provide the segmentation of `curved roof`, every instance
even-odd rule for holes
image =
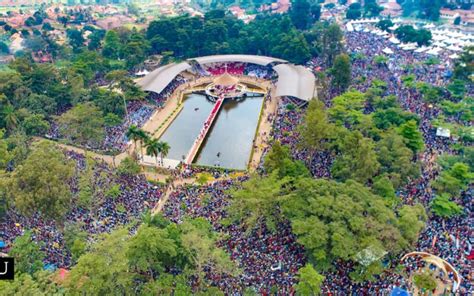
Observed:
[[[290,96],[298,98],[302,100],[309,101],[314,97],[315,93],[315,78],[312,72],[303,66],[298,66],[291,64],[281,64],[273,67],[273,69],[278,73],[278,79],[276,85],[276,96]]]
[[[189,59],[186,62],[174,63],[160,67],[147,75],[137,83],[143,90],[161,93],[172,80],[179,74],[184,71],[193,68],[188,62],[195,61],[201,64],[223,62],[238,62],[251,63],[265,66],[274,63],[280,63],[272,68],[277,72],[278,76],[276,87],[276,96],[290,96],[307,101],[311,100],[315,94],[315,78],[312,72],[303,66],[298,66],[291,64],[284,60],[270,57],[254,55],[216,55]],[[222,80],[227,84],[233,78],[230,74],[226,75],[224,74],[216,80]]]
[[[274,62],[285,63],[288,61],[271,57],[255,55],[249,55],[235,54],[233,55],[216,55],[200,57],[188,59],[187,61],[192,61],[192,60],[196,61],[201,64],[213,63],[224,62],[239,62],[256,64],[260,65],[265,66]]]
[[[180,63],[174,63],[163,66],[153,71],[147,75],[137,83],[143,90],[148,91],[152,91],[158,93],[162,92],[166,87],[176,76],[182,72],[191,68],[191,66],[186,62],[182,62]]]

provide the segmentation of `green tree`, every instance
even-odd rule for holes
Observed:
[[[118,54],[121,47],[120,39],[119,36],[117,32],[113,30],[109,30],[105,35],[103,51],[102,52],[104,56],[112,59],[116,59],[118,58]]]
[[[362,183],[365,183],[376,175],[380,167],[374,148],[374,143],[369,138],[364,138],[360,132],[357,131],[353,132],[349,132],[343,137],[340,149],[341,152],[334,162],[331,168],[331,172],[334,177],[341,180],[346,180],[351,179],[356,180]]]
[[[27,273],[31,275],[43,268],[43,259],[45,259],[45,254],[41,251],[39,245],[33,241],[31,231],[26,231],[24,234],[16,238],[13,243],[9,255],[15,258],[15,273]]]
[[[349,56],[345,54],[341,54],[337,56],[334,61],[334,64],[331,70],[333,77],[332,83],[341,90],[345,90],[350,85],[351,79],[351,65]]]
[[[422,135],[418,128],[416,121],[412,120],[411,120],[407,122],[403,124],[402,124],[398,130],[399,134],[405,138],[406,142],[406,146],[411,149],[414,153],[416,153],[422,150],[424,146],[424,143]]]
[[[137,175],[141,170],[140,166],[135,159],[134,159],[130,157],[127,157],[123,159],[118,167],[118,173],[121,174],[133,176],[133,175]]]
[[[302,147],[314,151],[327,148],[326,141],[336,136],[336,129],[334,125],[329,122],[327,114],[324,105],[321,101],[313,99],[310,102],[306,111],[302,125],[300,125],[298,130],[301,140]]]
[[[158,156],[160,153],[161,148],[160,146],[160,142],[156,139],[150,138],[152,139],[148,139],[145,143],[146,150],[146,154],[149,156],[155,157],[156,163],[158,166]]]
[[[162,165],[164,164],[163,160],[168,154],[171,147],[167,142],[161,141],[159,143],[159,150],[161,158]]]
[[[311,14],[310,7],[311,9],[310,3],[306,0],[293,0],[292,3],[289,13],[289,15],[293,23],[297,29],[304,30],[308,28],[311,22]]]
[[[280,179],[275,173],[267,177],[254,176],[242,184],[242,189],[231,192],[233,197],[233,201],[229,209],[230,217],[235,221],[239,221],[242,219],[244,224],[248,227],[246,231],[251,232],[260,222],[264,222],[269,230],[275,230],[279,218],[277,214],[278,205],[282,198],[282,188],[287,181],[286,179]]]
[[[301,268],[298,272],[298,279],[299,281],[295,288],[297,295],[319,295],[320,293],[321,286],[324,280],[324,276],[320,275],[310,264],[306,264],[305,266]]]
[[[422,292],[423,293],[427,291],[432,291],[436,289],[437,285],[437,283],[433,275],[426,272],[419,272],[413,276],[413,281],[414,283]]]
[[[443,218],[450,218],[454,216],[458,215],[462,213],[462,207],[455,203],[456,202],[451,201],[448,194],[442,194],[438,195],[432,200],[431,205],[431,211],[436,215]]]
[[[37,144],[24,162],[15,169],[10,180],[10,196],[14,201],[16,208],[25,214],[29,215],[38,212],[49,218],[61,220],[67,211],[70,205],[71,193],[69,185],[66,181],[73,177],[74,170],[74,166],[68,161],[63,153],[56,146],[49,142],[44,141]]]
[[[120,293],[123,294],[131,294],[133,290],[133,275],[128,272],[128,263],[126,255],[129,249],[127,241],[128,233],[127,229],[122,228],[112,232],[111,234],[106,234],[99,236],[97,242],[91,247],[90,251],[81,256],[76,264],[71,270],[67,282],[64,284],[69,288],[71,293],[76,294],[104,295]]]
[[[44,134],[50,129],[50,125],[45,119],[43,115],[39,114],[32,114],[25,118],[22,123],[22,127],[23,127],[27,135],[32,135],[39,136]]]
[[[86,146],[90,145],[97,148],[104,138],[104,119],[102,113],[96,106],[90,103],[85,103],[77,105],[68,111],[62,114],[58,119],[61,134],[66,136],[70,141]]]
[[[178,254],[177,250],[178,247],[173,239],[169,237],[168,231],[150,226],[142,225],[138,230],[136,235],[130,240],[127,253],[127,257],[131,268],[135,271],[141,273],[146,273],[153,277],[164,272],[167,267],[172,267]]]

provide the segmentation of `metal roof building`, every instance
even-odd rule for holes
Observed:
[[[144,90],[159,93],[163,91],[166,87],[176,76],[182,72],[192,68],[191,64],[196,62],[202,65],[213,63],[236,62],[249,63],[264,66],[271,66],[278,75],[276,86],[276,96],[289,96],[297,98],[301,100],[308,101],[312,99],[315,95],[315,78],[312,72],[304,66],[299,66],[291,64],[284,60],[270,57],[254,55],[215,55],[189,59],[185,62],[178,63],[174,63],[160,67],[147,75],[137,83]]]

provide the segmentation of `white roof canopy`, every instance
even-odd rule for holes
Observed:
[[[143,90],[152,92],[161,93],[166,87],[176,76],[182,72],[191,68],[191,65],[185,62],[176,64],[176,63],[169,64],[158,68],[147,75],[137,83]]]
[[[265,56],[253,55],[246,55],[236,54],[234,55],[217,55],[200,57],[188,59],[187,61],[196,61],[201,64],[215,63],[224,62],[237,62],[250,63],[265,66],[272,63],[276,62],[281,63],[285,63],[288,61],[280,59]]]
[[[303,66],[297,66],[290,64],[281,64],[272,68],[278,73],[278,80],[276,86],[276,96],[290,96],[298,98],[302,100],[309,101],[314,97],[315,93],[315,78],[312,72]]]

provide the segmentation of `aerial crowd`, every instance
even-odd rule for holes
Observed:
[[[288,222],[281,222],[274,233],[263,227],[247,232],[243,225],[222,223],[227,216],[226,208],[232,198],[226,191],[246,180],[248,175],[236,178],[221,180],[202,186],[179,186],[171,188],[171,193],[163,211],[163,216],[176,223],[181,223],[185,217],[202,217],[210,221],[215,230],[225,235],[218,245],[226,250],[243,271],[242,275],[235,277],[214,273],[211,266],[207,270],[206,275],[209,281],[229,294],[250,287],[263,294],[268,294],[275,285],[281,295],[293,294],[297,272],[307,261],[303,246],[298,243]],[[420,64],[427,59],[426,54],[400,50],[381,37],[365,32],[346,32],[347,53],[363,55],[363,59],[356,59],[352,65],[352,88],[364,92],[372,85],[374,78],[386,82],[386,94],[396,96],[402,108],[419,116],[426,149],[420,154],[422,172],[419,178],[411,180],[397,194],[406,205],[419,202],[428,207],[434,196],[430,183],[439,175],[439,168],[436,164],[436,156],[446,153],[458,153],[450,148],[453,138],[436,137],[436,128],[432,126],[432,120],[441,112],[437,107],[425,102],[417,91],[404,85],[402,77],[413,73],[417,80],[444,87],[449,79],[447,72],[452,62],[447,54],[439,56],[441,68],[426,65],[410,69],[402,66],[409,64]],[[100,203],[90,211],[76,205],[66,218],[66,222],[80,223],[82,229],[90,237],[94,234],[109,232],[117,226],[129,223],[140,218],[143,212],[152,209],[171,185],[152,185],[142,176],[117,176],[106,163],[96,162],[93,167],[92,177],[97,188],[110,188],[96,193],[102,196]],[[460,273],[463,279],[459,292],[465,296],[474,291],[471,276],[472,262],[467,258],[473,249],[468,239],[472,234],[470,227],[474,216],[471,210],[473,189],[469,188],[458,197],[464,204],[464,214],[458,217],[444,220],[434,217],[430,218],[416,245],[416,250],[431,252],[450,262]],[[291,147],[292,158],[304,161],[314,178],[331,178],[331,166],[336,155],[323,151],[312,154],[298,146],[299,138],[296,128],[303,120],[305,108],[287,108],[292,103],[288,97],[279,101],[277,111],[265,119],[273,122],[271,138]],[[59,225],[52,221],[46,221],[35,216],[28,219],[10,210],[9,218],[0,223],[1,236],[8,244],[28,229],[32,230],[34,240],[42,243],[42,248],[47,254],[47,263],[67,268],[72,265],[71,254],[65,249],[65,240]],[[354,269],[350,262],[334,262],[334,269],[324,273],[325,279],[321,292],[330,295],[387,295],[395,285],[410,289],[410,284],[398,273],[386,271],[374,281],[359,283],[352,282],[348,274]],[[119,126],[107,128],[106,146],[123,151],[127,140],[124,134],[130,123],[141,127],[154,110],[151,106],[134,101],[128,106],[129,118]],[[215,65],[205,69],[214,76],[227,72],[240,75],[245,74],[267,79],[272,77],[272,73],[267,69],[257,66],[239,64]],[[76,164],[76,174],[70,185],[73,192],[77,192],[80,181],[78,172],[86,170],[86,159],[81,154],[65,152]],[[159,95],[152,99],[161,106],[178,86],[187,81],[180,75]],[[385,47],[391,48],[394,52],[383,67],[377,65],[373,58],[382,55]],[[331,98],[339,94],[337,90],[329,89],[324,96],[326,106],[331,106]],[[195,175],[197,171],[186,171],[175,174],[185,178]],[[323,65],[318,59],[313,59],[307,65],[312,68]],[[450,117],[449,121],[467,124],[457,117]],[[217,176],[225,176],[225,174],[210,170]],[[418,263],[413,262],[407,265],[407,270]],[[117,194],[110,189],[117,185]],[[363,76],[368,79],[356,79]]]

